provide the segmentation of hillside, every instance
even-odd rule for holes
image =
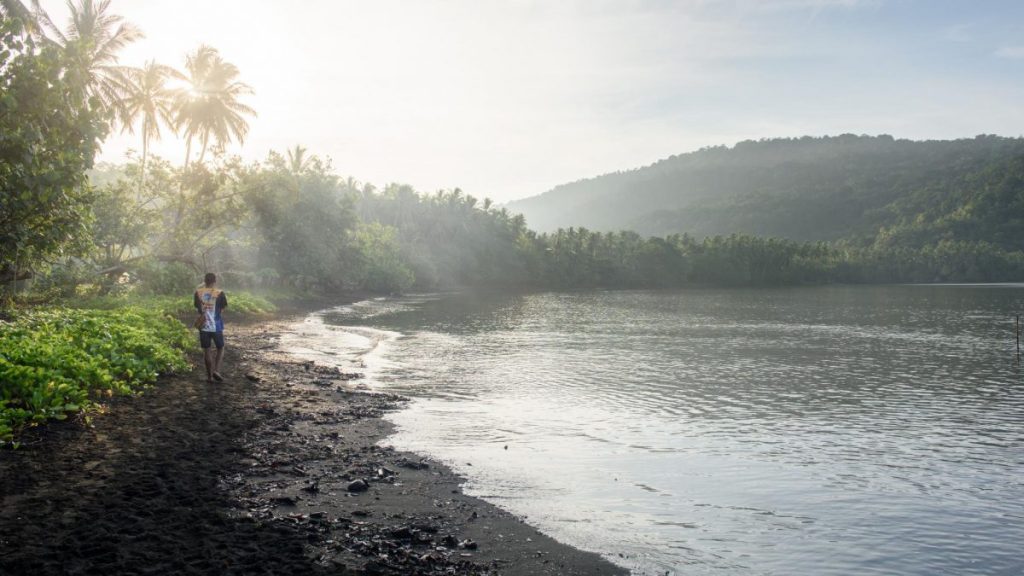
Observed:
[[[542,231],[573,226],[602,231],[625,229],[656,236],[687,232],[694,237],[739,233],[807,241],[850,239],[908,242],[919,246],[942,239],[985,240],[1018,250],[1024,243],[1024,177],[1024,139],[988,136],[948,141],[913,141],[883,137],[844,135],[833,137],[744,141],[732,147],[714,147],[671,157],[631,171],[608,174],[559,186],[543,194],[511,203],[507,209],[524,214],[530,227]]]

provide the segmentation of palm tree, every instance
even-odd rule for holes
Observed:
[[[113,116],[121,117],[118,108],[127,83],[127,67],[117,65],[117,54],[126,46],[142,37],[142,32],[119,16],[107,13],[111,0],[79,0],[77,5],[68,0],[70,15],[69,23],[62,32],[42,10],[35,10],[43,26],[53,34],[55,44],[61,47],[70,62],[68,73],[73,85],[82,90],[82,96],[88,99],[95,98],[101,110]]]
[[[140,193],[145,184],[145,172],[150,139],[160,139],[160,123],[174,128],[174,102],[175,92],[167,87],[167,80],[171,78],[184,78],[182,74],[172,68],[150,60],[141,68],[130,68],[126,74],[128,82],[119,106],[123,130],[133,133],[135,124],[139,122],[142,139],[142,156],[140,182]]]
[[[313,159],[305,154],[309,151],[304,147],[300,145],[296,145],[293,149],[287,149],[288,169],[294,175],[299,175],[309,168]]]
[[[234,139],[242,143],[249,129],[244,116],[256,116],[255,110],[237,100],[240,96],[253,93],[250,86],[237,80],[240,72],[236,66],[224,60],[216,49],[202,44],[196,51],[186,57],[186,79],[189,85],[187,89],[178,92],[176,107],[176,123],[182,129],[187,140],[185,166],[189,163],[193,139],[199,137],[202,147],[198,162],[202,162],[211,138],[219,143],[227,143]]]

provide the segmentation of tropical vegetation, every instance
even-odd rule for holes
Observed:
[[[127,394],[155,381],[158,375],[187,369],[188,365],[181,351],[193,341],[180,321],[159,311],[142,307],[129,307],[112,310],[76,310],[64,308],[39,309],[17,312],[0,326],[0,441],[10,439],[19,428],[50,419],[61,419],[87,408],[103,397]]]

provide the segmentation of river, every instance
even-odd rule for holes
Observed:
[[[1015,358],[1014,315],[1024,311],[1024,285],[946,286],[821,287],[760,290],[617,291],[525,294],[461,293],[372,300],[311,315],[284,338],[284,346],[298,356],[363,372],[367,386],[413,397],[408,408],[389,416],[398,429],[389,444],[444,460],[468,478],[466,492],[499,504],[561,541],[601,553],[638,574],[770,574],[845,575],[1022,574],[1024,564],[1024,378]]]

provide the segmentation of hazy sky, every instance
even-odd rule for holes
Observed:
[[[1024,2],[972,0],[653,0],[441,1],[113,0],[112,8],[142,29],[147,37],[124,52],[123,63],[137,65],[150,58],[181,68],[186,52],[205,42],[219,49],[256,91],[248,101],[258,112],[245,145],[228,148],[252,160],[297,144],[332,159],[337,172],[379,185],[397,180],[425,191],[454,187],[501,202],[540,193],[557,184],[620,169],[636,167],[670,155],[751,138],[845,133],[887,134],[915,139],[967,137],[982,133],[1024,135]],[[140,146],[137,136],[114,136],[107,141],[101,160],[120,161],[128,148]],[[184,145],[168,136],[154,151],[178,163],[184,157]],[[43,1],[56,21],[66,18],[62,1]]]

